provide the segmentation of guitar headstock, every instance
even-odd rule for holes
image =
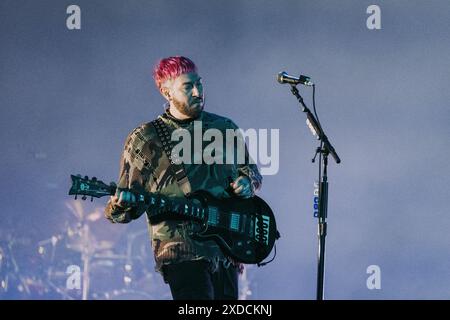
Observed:
[[[80,175],[71,175],[72,185],[69,191],[69,195],[75,195],[75,199],[77,199],[77,195],[82,195],[82,200],[86,200],[88,198],[85,196],[91,196],[91,202],[93,199],[93,197],[99,198],[105,196],[114,195],[116,191],[116,186],[112,181],[110,185],[105,184],[103,181],[99,180],[95,177],[90,178],[86,175],[83,179]]]

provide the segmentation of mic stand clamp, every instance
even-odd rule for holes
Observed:
[[[317,156],[321,151],[321,149],[322,148],[318,147],[317,146],[315,154],[312,160],[311,159],[312,163],[315,163],[315,160]]]

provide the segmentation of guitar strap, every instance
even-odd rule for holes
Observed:
[[[155,128],[159,138],[162,144],[164,152],[165,152],[169,160],[176,179],[178,185],[183,192],[187,197],[191,192],[191,186],[187,176],[183,164],[179,160],[173,158],[171,152],[173,148],[173,144],[171,138],[171,131],[161,118],[159,117],[151,122]]]

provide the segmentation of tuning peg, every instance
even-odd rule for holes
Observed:
[[[86,175],[84,178],[85,180],[89,180],[88,176]]]
[[[98,179],[96,177],[91,177],[93,178],[90,180],[95,181]]]
[[[75,194],[75,198],[73,199],[77,200],[77,194]]]
[[[91,201],[90,199],[91,203],[93,200],[93,196],[91,196]]]
[[[83,194],[82,200],[86,200],[88,198],[84,195]]]

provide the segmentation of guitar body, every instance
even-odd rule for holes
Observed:
[[[203,221],[202,228],[191,236],[198,241],[214,240],[226,254],[238,261],[249,264],[258,263],[265,259],[270,253],[273,247],[275,241],[278,237],[274,214],[268,204],[262,199],[257,196],[247,199],[235,197],[220,199],[214,197],[206,191],[199,191],[192,194],[191,198],[198,200],[207,211],[207,218]],[[216,216],[215,209],[220,220],[215,223],[211,215]]]

